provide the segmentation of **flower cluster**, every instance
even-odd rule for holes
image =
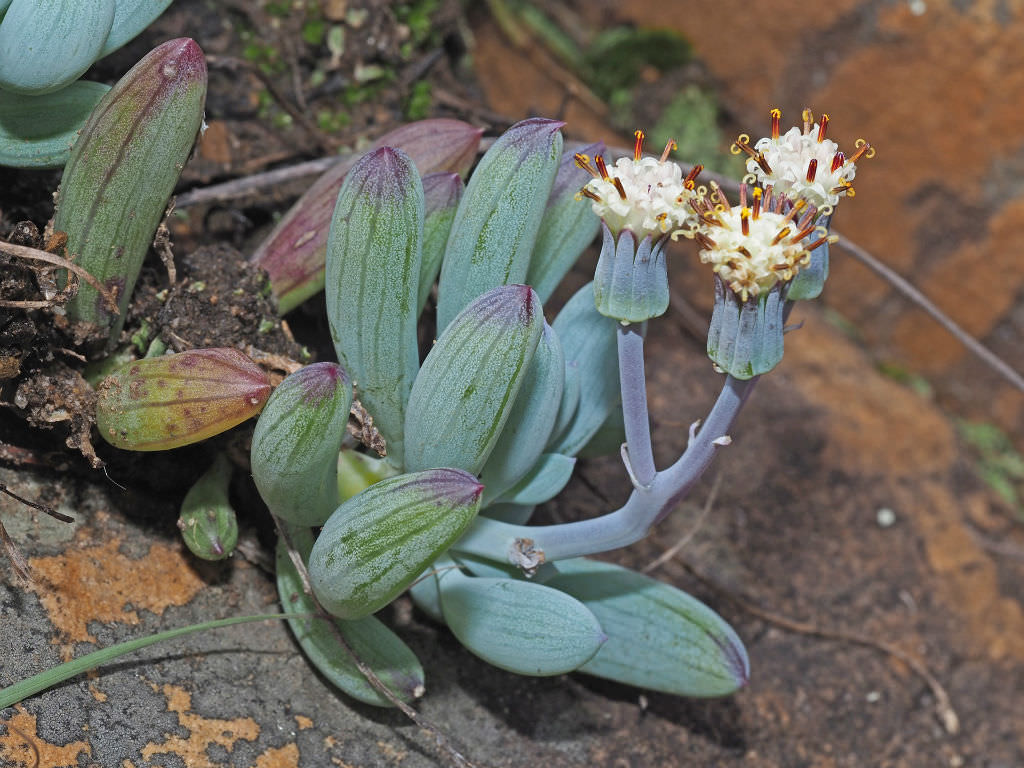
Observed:
[[[793,202],[783,195],[773,195],[773,187],[753,189],[748,203],[747,185],[740,185],[740,205],[731,207],[718,185],[712,183],[710,193],[693,201],[692,206],[699,216],[699,225],[692,235],[700,247],[700,261],[713,265],[714,270],[743,301],[769,291],[776,283],[791,281],[800,269],[809,263],[811,251],[827,239],[826,234],[807,244],[806,237],[824,228],[814,226],[818,209],[801,198]]]
[[[856,173],[856,163],[863,157],[874,157],[874,149],[863,139],[857,139],[855,153],[848,158],[833,140],[825,138],[830,119],[826,113],[816,123],[811,111],[804,108],[802,129],[794,127],[780,136],[781,109],[772,109],[771,114],[771,135],[760,139],[751,146],[749,136],[745,134],[739,136],[731,149],[735,155],[743,152],[748,155],[747,170],[758,184],[774,186],[776,192],[794,199],[801,198],[820,207],[837,205],[840,196],[854,196],[853,183]]]
[[[644,132],[638,130],[635,134],[634,158],[623,157],[617,160],[610,173],[601,154],[591,158],[580,153],[575,156],[577,165],[591,174],[594,178],[583,187],[580,194],[593,201],[592,208],[616,236],[623,230],[629,229],[639,241],[650,234],[655,238],[688,226],[693,219],[693,213],[689,204],[696,194],[694,180],[701,171],[703,166],[697,166],[684,178],[680,167],[667,159],[676,144],[670,140],[660,158],[643,157]]]

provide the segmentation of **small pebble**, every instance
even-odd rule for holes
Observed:
[[[876,521],[879,527],[886,528],[891,527],[896,521],[896,517],[895,513],[891,508],[884,507],[877,510],[876,515]]]

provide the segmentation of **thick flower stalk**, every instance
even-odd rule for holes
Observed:
[[[670,232],[689,227],[695,218],[689,204],[695,194],[694,180],[701,170],[700,165],[684,178],[678,165],[667,158],[675,144],[670,140],[660,158],[643,157],[644,132],[637,130],[633,158],[620,158],[610,170],[600,154],[592,160],[584,154],[576,154],[576,163],[594,177],[583,187],[580,194],[592,200],[592,210],[602,219],[604,238],[594,282],[595,303],[600,313],[625,323],[642,322],[661,315],[668,309],[669,294],[664,245]]]
[[[748,181],[773,187],[776,194],[795,200],[800,199],[816,207],[817,222],[828,229],[833,211],[842,197],[854,197],[853,183],[859,159],[874,157],[875,149],[863,139],[856,140],[854,153],[847,156],[833,139],[826,138],[830,117],[826,112],[816,122],[810,109],[803,109],[803,127],[794,127],[780,135],[781,109],[771,109],[771,135],[758,140],[751,146],[749,135],[741,134],[731,148],[733,154],[747,153]],[[788,298],[792,300],[816,298],[820,294],[828,275],[829,254],[827,241],[822,243],[812,252],[810,260],[790,286]]]
[[[715,302],[708,338],[708,356],[723,370],[739,379],[749,379],[770,371],[782,359],[784,311],[791,283],[801,269],[809,264],[812,250],[828,241],[828,234],[814,223],[818,209],[801,199],[793,201],[782,195],[774,195],[770,186],[765,193],[755,187],[748,202],[746,185],[740,185],[740,205],[731,207],[718,186],[713,184],[710,194],[693,204],[701,222],[692,235],[700,247],[701,261],[712,265],[715,273]]]

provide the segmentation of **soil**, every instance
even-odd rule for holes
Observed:
[[[574,675],[550,679],[523,679],[486,666],[402,599],[383,614],[424,661],[428,691],[418,708],[481,766],[664,766],[1008,768],[1024,765],[1024,531],[1009,506],[979,474],[976,455],[957,432],[956,417],[985,415],[996,400],[1002,425],[1020,447],[1021,397],[981,372],[973,389],[963,383],[973,370],[950,342],[922,329],[943,365],[916,361],[922,346],[908,340],[900,363],[930,376],[932,395],[877,370],[921,323],[880,287],[858,295],[845,277],[857,269],[841,262],[827,305],[799,305],[783,366],[762,380],[712,474],[683,507],[615,561],[641,569],[686,536],[689,543],[653,573],[705,600],[735,626],[750,651],[754,675],[748,688],[727,700],[689,701]],[[196,446],[150,454],[120,453],[95,437],[87,344],[61,321],[59,309],[0,309],[0,487],[76,518],[62,524],[0,492],[0,518],[33,576],[28,584],[0,557],[0,683],[4,685],[98,646],[212,618],[276,610],[270,525],[246,472],[247,427]],[[323,0],[280,15],[274,2],[179,0],[148,31],[86,76],[111,82],[160,40],[194,36],[210,57],[209,130],[181,179],[180,192],[360,146],[408,118],[418,82],[430,83],[430,116],[458,116],[495,133],[532,111],[567,119],[566,138],[626,145],[606,110],[581,98],[540,49],[516,43],[479,7],[464,16],[455,0],[438,1],[425,34],[398,3]],[[353,704],[308,667],[285,626],[245,625],[173,641],[41,694],[0,715],[0,764],[54,766],[428,766],[449,764],[402,714]],[[168,218],[176,275],[150,253],[121,340],[141,354],[155,338],[174,351],[203,346],[237,346],[279,377],[294,363],[331,357],[320,298],[280,319],[246,256],[308,182],[308,177],[215,203],[187,207]],[[794,89],[832,89],[834,81],[739,82],[716,30],[707,21],[651,17],[652,3],[625,0],[615,4],[551,4],[585,28],[653,19],[680,26],[693,40],[700,62],[646,82],[650,99],[692,82],[718,85],[724,130],[748,128],[769,105],[754,102],[755,85],[784,103]],[[651,326],[648,349],[651,413],[659,466],[680,455],[690,423],[706,412],[721,381],[707,363],[692,321],[675,300],[668,316]],[[174,526],[181,497],[218,450],[237,463],[231,498],[241,514],[240,554],[222,564],[201,563],[184,550]],[[791,12],[819,31],[857,23],[855,41],[833,34],[792,56],[786,73],[830,46],[829,77],[843,72],[843,61],[866,62],[885,31],[918,41],[905,13],[846,3],[850,7]],[[0,238],[40,248],[60,173],[6,170],[0,194]],[[551,522],[594,516],[621,504],[630,488],[618,459],[583,460],[570,487],[539,514]],[[974,292],[956,309],[1012,361],[1024,360],[1024,348],[1005,339],[1024,314],[1015,294],[996,311]],[[672,288],[701,316],[709,301],[708,279],[688,250],[677,249]],[[0,261],[0,297],[18,302],[46,299],[45,283],[18,261]],[[920,233],[932,278],[964,254],[930,231]],[[892,169],[879,157],[853,207],[910,170],[906,156]],[[304,41],[311,19],[344,29],[344,50]],[[749,33],[764,57],[795,32],[769,26]],[[553,307],[589,278],[593,257],[574,268]],[[854,213],[850,235],[876,245],[881,237]],[[986,219],[984,245],[1005,244],[1000,221]],[[721,5],[730,22],[753,23],[746,11]],[[931,205],[918,172],[915,210]],[[856,323],[837,323],[836,308]],[[386,73],[366,80],[369,65]]]

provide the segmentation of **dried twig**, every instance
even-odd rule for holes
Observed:
[[[115,314],[120,314],[115,296],[92,275],[80,266],[69,260],[60,256],[36,249],[0,241],[0,252],[18,258],[45,262],[66,269],[75,274],[90,285],[102,296],[106,303],[109,311]]]
[[[169,285],[173,287],[176,282],[176,270],[170,233],[167,223],[174,210],[176,201],[173,195],[168,204],[163,217],[157,229],[154,237],[153,246],[160,258],[168,274]]]
[[[17,579],[26,584],[32,584],[31,573],[29,569],[28,564],[8,534],[1,520],[0,523],[0,545],[11,563]]]
[[[20,496],[9,489],[4,483],[0,483],[0,493],[3,493],[13,498],[17,501],[31,508],[38,510],[59,521],[67,523],[74,523],[74,517],[58,512],[52,507],[35,502]]]
[[[439,750],[458,768],[476,768],[475,764],[466,758],[452,743],[448,736],[435,725],[395,695],[376,674],[355,652],[335,624],[335,619],[323,608],[310,587],[308,572],[285,527],[278,518],[274,517],[275,527],[302,582],[304,591],[314,605],[319,616],[327,623],[339,644],[351,658],[370,685],[418,726],[430,734]]]

